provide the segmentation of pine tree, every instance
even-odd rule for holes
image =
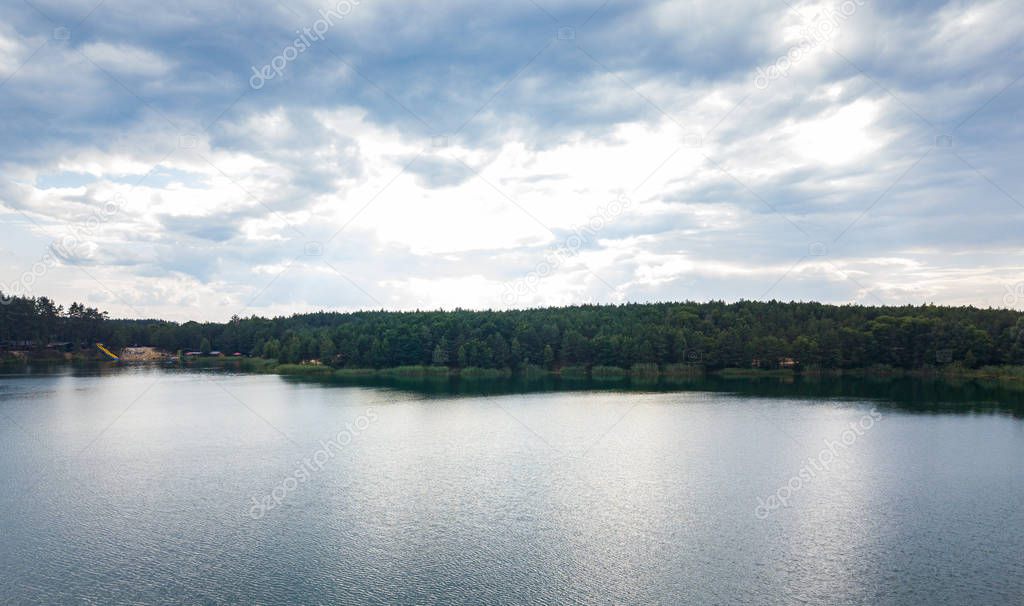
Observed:
[[[442,342],[435,346],[432,356],[432,364],[435,366],[445,366],[448,361],[448,353],[443,345],[446,341],[442,338]]]
[[[555,358],[554,353],[550,345],[545,345],[543,351],[543,363],[545,368],[549,370],[554,368],[554,362]]]
[[[319,352],[318,358],[323,362],[329,362],[335,357],[336,349],[334,342],[327,334],[321,336],[319,344]]]

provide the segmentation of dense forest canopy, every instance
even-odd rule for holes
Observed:
[[[232,318],[228,323],[207,323],[109,319],[106,313],[76,303],[65,309],[47,298],[7,298],[0,310],[0,339],[6,348],[44,348],[58,341],[72,347],[89,347],[98,340],[115,349],[130,345],[153,346],[169,351],[210,349],[276,359],[290,363],[316,359],[338,367],[378,368],[414,365],[497,368],[517,368],[529,363],[550,368],[573,366],[615,366],[628,368],[636,364],[699,364],[710,368],[795,366],[830,368],[860,368],[879,364],[908,369],[957,363],[972,368],[987,365],[1024,364],[1024,313],[1010,310],[933,306],[877,307],[770,301],[596,305],[507,311],[323,312],[272,318]]]

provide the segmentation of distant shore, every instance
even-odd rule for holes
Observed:
[[[749,379],[836,378],[843,377],[877,379],[898,378],[993,381],[1024,388],[1024,366],[989,366],[973,369],[954,364],[938,367],[903,369],[880,365],[853,369],[801,368],[766,369],[752,368],[730,368],[710,369],[700,365],[680,364],[638,364],[630,368],[607,366],[568,366],[549,370],[532,364],[518,369],[495,368],[432,366],[419,365],[379,368],[340,368],[318,363],[288,364],[269,359],[246,357],[195,357],[181,358],[169,356],[159,360],[128,361],[127,364],[143,364],[190,368],[226,367],[240,372],[344,378],[470,379],[474,380],[554,377],[564,379],[607,381],[681,380],[711,376],[729,379]],[[83,352],[56,354],[52,352],[32,352],[15,356],[7,355],[0,362],[4,368],[41,364],[64,364],[113,363],[104,357]]]
[[[799,377],[809,378],[824,377],[846,377],[884,379],[889,378],[905,378],[956,380],[983,380],[1018,385],[1024,390],[1024,367],[990,367],[975,369],[958,368],[954,369],[931,368],[910,370],[881,367],[854,369],[751,369],[737,368],[707,369],[702,367],[629,369],[614,367],[570,367],[552,370],[537,368],[515,371],[510,369],[458,368],[419,366],[374,369],[352,368],[335,369],[323,366],[288,364],[276,364],[269,361],[265,366],[258,364],[246,370],[285,375],[328,375],[341,378],[376,377],[434,378],[491,379],[521,377],[558,377],[564,379],[580,379],[600,381],[681,380],[711,376],[734,379],[760,379],[773,378],[783,380]],[[239,364],[244,367],[250,364]]]
[[[666,365],[638,364],[631,368],[604,366],[568,366],[549,370],[533,365],[517,369],[503,368],[454,367],[417,365],[382,368],[338,368],[321,364],[288,364],[260,358],[199,358],[186,361],[183,366],[209,366],[230,365],[244,372],[290,375],[333,376],[341,378],[377,377],[496,379],[518,377],[559,377],[564,379],[625,380],[716,376],[726,378],[780,378],[806,377],[909,378],[963,380],[991,380],[1024,385],[1024,366],[994,366],[971,369],[956,365],[915,369],[902,369],[879,365],[865,368],[843,369],[804,368],[786,369],[729,368],[711,369],[699,365],[673,364]]]

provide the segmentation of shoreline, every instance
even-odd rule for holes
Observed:
[[[636,381],[682,380],[715,377],[725,379],[752,379],[803,380],[851,378],[878,380],[907,378],[925,380],[962,381],[991,381],[1024,388],[1024,366],[989,366],[972,369],[956,365],[907,369],[879,365],[863,368],[840,369],[818,368],[777,369],[735,368],[731,367],[711,369],[699,365],[679,364],[639,364],[631,368],[604,366],[568,366],[551,370],[532,365],[518,369],[413,365],[381,368],[339,368],[322,364],[291,364],[263,358],[210,357],[189,359],[167,358],[160,360],[117,362],[94,356],[68,354],[60,356],[22,356],[0,360],[0,370],[33,366],[119,365],[124,366],[159,366],[171,368],[203,368],[228,367],[241,372],[287,376],[301,376],[346,378],[468,379],[472,380],[556,378],[566,380],[611,381],[629,380]]]
[[[572,369],[520,372],[492,369],[453,369],[446,367],[405,367],[381,369],[337,369],[322,365],[291,365],[258,358],[194,358],[185,363],[122,363],[80,358],[72,362],[53,361],[31,364],[0,364],[0,379],[5,371],[13,376],[42,376],[68,373],[115,375],[132,368],[146,372],[153,370],[258,375],[325,386],[397,389],[435,396],[453,395],[484,396],[540,394],[550,392],[717,392],[764,397],[811,399],[818,401],[871,400],[887,407],[918,413],[1006,413],[1024,419],[1024,380],[1020,380],[1022,368],[974,369],[969,372],[894,372],[890,369],[859,369],[842,372],[798,372],[791,369],[781,370],[731,369],[651,374],[649,367],[640,373],[602,368],[596,375]]]
[[[283,364],[260,358],[246,358],[241,360],[222,359],[194,360],[176,366],[186,367],[235,366],[241,371],[269,374],[317,376],[329,375],[339,378],[450,378],[473,379],[551,378],[605,381],[625,380],[694,379],[713,377],[728,379],[805,379],[828,378],[894,379],[907,378],[929,380],[980,380],[1004,382],[1024,386],[1024,366],[1005,366],[970,369],[960,367],[903,369],[879,366],[849,369],[766,369],[732,368],[710,369],[700,366],[669,365],[665,367],[650,365],[630,369],[604,366],[584,367],[567,367],[551,370],[531,366],[523,369],[429,366],[405,366],[382,368],[339,368],[316,364]]]

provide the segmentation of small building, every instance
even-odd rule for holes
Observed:
[[[35,349],[35,340],[6,340],[1,342],[0,343],[0,349],[9,350],[20,350]]]

